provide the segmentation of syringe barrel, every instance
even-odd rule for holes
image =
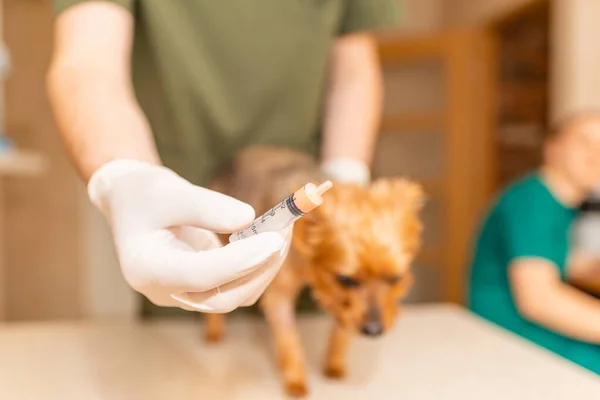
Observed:
[[[232,242],[250,237],[264,232],[279,231],[290,225],[306,214],[298,208],[294,201],[294,194],[292,194],[265,213],[256,219],[254,221],[251,226],[243,230],[234,233],[230,236],[229,241]]]

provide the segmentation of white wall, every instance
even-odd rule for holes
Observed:
[[[111,233],[105,220],[101,213],[90,204],[86,193],[82,189],[80,199],[82,232],[85,239],[83,243],[84,248],[83,253],[84,259],[80,261],[85,271],[81,274],[82,282],[82,306],[84,317],[123,317],[134,318],[138,315],[139,297],[126,283],[121,273],[114,249]]]
[[[600,37],[600,0],[553,0],[552,5],[553,30],[552,45],[552,73],[551,114],[553,120],[573,112],[594,108],[600,110],[600,47],[597,42]]]

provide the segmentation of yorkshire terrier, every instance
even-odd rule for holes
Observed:
[[[405,179],[379,179],[367,187],[336,183],[324,196],[324,203],[295,223],[290,251],[282,268],[260,299],[260,306],[273,333],[276,352],[286,391],[291,396],[303,396],[307,394],[307,377],[301,343],[295,322],[295,307],[298,294],[305,286],[309,286],[317,303],[337,320],[331,336],[324,366],[324,374],[332,378],[344,378],[346,371],[345,359],[350,337],[354,332],[377,338],[392,327],[401,309],[401,302],[414,281],[409,267],[420,247],[422,226],[419,215],[425,197],[420,185]],[[253,206],[259,215],[308,182],[318,184],[328,179],[310,156],[291,150],[268,147],[255,147],[242,152],[235,159],[230,169],[216,179],[212,188],[246,202]],[[206,340],[217,341],[223,336],[224,316],[220,314],[206,314]]]

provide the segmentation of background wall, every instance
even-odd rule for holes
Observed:
[[[7,178],[4,185],[6,274],[8,294],[8,318],[13,319],[54,318],[78,317],[84,314],[80,303],[81,255],[80,206],[78,194],[82,189],[61,148],[45,94],[45,72],[49,61],[51,48],[51,16],[50,1],[32,1],[4,0],[4,34],[11,58],[11,71],[6,84],[7,117],[7,133],[19,145],[40,151],[47,157],[50,165],[46,174],[39,178]]]
[[[593,108],[600,109],[600,47],[597,42],[600,35],[600,1],[594,0],[553,0],[552,5],[552,25],[553,29],[552,44],[552,97],[551,107],[553,120],[572,112]]]
[[[408,34],[423,33],[439,30],[444,25],[444,10],[443,6],[444,0],[399,0],[401,8],[401,24],[400,31]]]
[[[102,217],[88,202],[85,189],[68,160],[60,142],[45,92],[45,74],[51,57],[53,12],[50,0],[36,1],[4,0],[4,29],[5,39],[10,51],[12,66],[6,89],[7,107],[7,133],[21,146],[38,150],[48,159],[50,168],[43,177],[6,179],[4,188],[5,234],[7,301],[8,319],[71,318],[82,316],[131,315],[135,310],[136,299],[121,277],[107,226]]]

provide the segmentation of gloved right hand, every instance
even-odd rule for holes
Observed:
[[[228,312],[240,306],[254,303],[276,274],[287,254],[291,238],[291,228],[281,234],[274,232],[264,233],[223,246],[214,233],[231,233],[247,226],[254,220],[254,210],[249,205],[219,193],[192,184],[169,169],[132,160],[117,160],[108,163],[95,172],[87,186],[91,201],[104,215],[110,224],[123,275],[130,286],[147,297],[153,303],[160,306],[175,306],[190,310],[208,312]]]

